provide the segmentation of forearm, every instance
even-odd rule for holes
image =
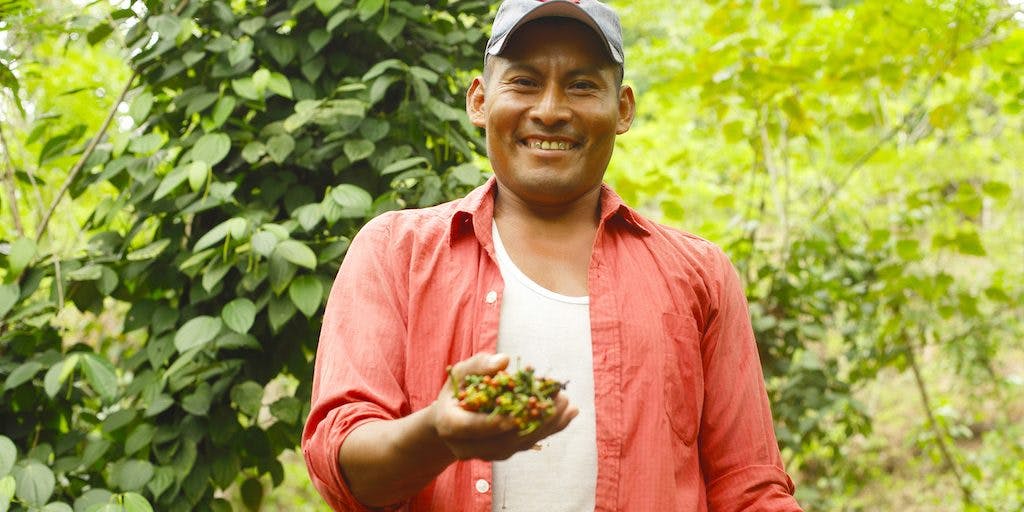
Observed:
[[[386,506],[409,498],[428,484],[456,459],[438,436],[431,417],[433,407],[428,407],[403,418],[365,423],[351,432],[339,449],[338,457],[339,465],[353,495],[362,503],[369,506]]]

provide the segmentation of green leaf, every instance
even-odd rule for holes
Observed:
[[[144,423],[137,426],[128,436],[126,440],[124,449],[127,456],[133,454],[151,443],[156,429],[152,424]]]
[[[378,35],[387,43],[391,43],[404,29],[407,22],[406,18],[399,16],[390,16],[383,20],[377,30]]]
[[[124,491],[130,491],[141,490],[149,481],[153,477],[154,471],[153,465],[148,461],[144,460],[132,459],[114,465],[111,474],[112,483],[117,487]]]
[[[113,495],[106,489],[93,488],[82,493],[74,502],[74,508],[75,512],[90,512],[97,506],[110,502]]]
[[[362,218],[367,215],[372,205],[372,198],[367,191],[354,185],[348,184],[340,184],[331,191],[331,197],[336,204],[342,207],[341,218]]]
[[[291,154],[295,147],[295,141],[290,135],[284,134],[280,134],[269,139],[267,143],[267,151],[273,161],[277,163],[282,163]]]
[[[256,141],[251,141],[242,149],[242,156],[245,161],[251,164],[257,162],[266,152],[266,147],[262,142]]]
[[[242,500],[244,504],[249,510],[254,511],[260,510],[263,497],[263,488],[261,483],[257,478],[250,477],[242,483],[240,490],[241,490]]]
[[[384,4],[384,0],[359,0],[356,8],[361,21],[366,21],[380,11]]]
[[[141,155],[147,155],[151,154],[161,147],[164,143],[162,135],[157,133],[150,133],[137,138],[133,138],[129,144],[129,150],[133,153]]]
[[[394,162],[390,164],[381,171],[382,175],[392,174],[406,170],[418,165],[422,165],[429,169],[429,163],[427,159],[423,157],[411,157]]]
[[[262,386],[253,381],[246,381],[236,385],[231,389],[230,396],[232,403],[236,404],[241,412],[251,417],[256,416],[261,408],[264,390]]]
[[[42,512],[73,512],[73,508],[65,503],[57,502],[51,502],[42,508]]]
[[[125,512],[153,512],[153,509],[148,500],[138,493],[132,492],[128,492],[123,495],[123,503]]]
[[[258,91],[251,77],[245,77],[243,78],[235,79],[231,81],[232,88],[237,95],[243,98],[253,100],[258,100],[262,98],[262,93]]]
[[[197,191],[202,188],[210,174],[210,168],[204,161],[194,161],[186,166],[190,188],[194,191]]]
[[[125,257],[129,261],[140,261],[154,258],[162,253],[170,244],[170,239],[163,239],[157,240],[137,250],[131,252]]]
[[[18,301],[20,294],[19,286],[16,282],[4,285],[0,285],[0,319],[3,319],[8,312],[13,308],[14,304]]]
[[[260,350],[262,347],[257,339],[250,334],[242,334],[235,332],[228,332],[215,340],[215,346],[219,349],[229,350],[240,349],[247,349]]]
[[[293,217],[297,218],[301,227],[307,232],[313,230],[323,219],[323,212],[320,204],[314,203],[304,205],[294,210]]]
[[[280,73],[275,72],[270,74],[269,80],[266,87],[271,91],[281,96],[289,99],[293,99],[293,91],[290,83],[287,77]]]
[[[44,378],[44,389],[48,396],[52,398],[56,395],[60,388],[67,380],[78,365],[80,356],[72,354],[64,359],[61,363],[54,365],[48,370]]]
[[[309,275],[304,275],[293,280],[289,288],[289,295],[292,301],[299,310],[308,318],[313,316],[319,308],[323,294],[323,285],[315,276]]]
[[[308,34],[307,40],[315,53],[320,51],[331,39],[331,34],[327,31],[323,29],[315,29]]]
[[[280,294],[287,288],[297,269],[296,265],[290,262],[279,253],[275,252],[269,257],[269,263],[268,276],[270,281],[271,287],[275,294]]]
[[[287,396],[279,399],[269,406],[272,416],[285,423],[293,425],[298,422],[301,409],[301,404],[299,400],[293,397]]]
[[[332,31],[351,17],[355,12],[351,9],[344,9],[332,15],[325,28],[329,31]],[[320,0],[327,2],[333,2],[336,6],[341,0]]]
[[[225,305],[222,311],[221,316],[225,324],[230,330],[243,334],[248,332],[254,322],[256,311],[255,304],[250,300],[246,298],[238,298]]]
[[[16,494],[17,498],[26,504],[37,507],[43,507],[52,495],[56,481],[55,477],[50,468],[33,460],[26,464],[17,477]]]
[[[222,323],[219,318],[203,315],[191,319],[179,328],[174,337],[174,344],[176,349],[181,353],[188,351],[190,349],[206,345],[217,336],[221,329]]]
[[[100,265],[88,264],[67,274],[68,279],[72,281],[91,281],[100,279],[102,272]]]
[[[32,379],[44,366],[38,361],[28,361],[20,365],[11,372],[5,381],[4,390],[5,391],[15,388]]]
[[[106,403],[116,398],[118,387],[117,377],[113,365],[106,359],[96,354],[88,353],[81,356],[82,367],[87,380],[93,389],[102,397]]]
[[[147,489],[156,497],[158,497],[175,482],[175,472],[173,468],[169,467],[160,467],[155,470],[155,474],[147,485]]]
[[[466,163],[451,169],[452,176],[461,184],[471,186],[479,185],[482,178],[481,172],[474,163]]]
[[[375,144],[368,140],[355,140],[353,141],[346,141],[344,145],[344,152],[351,162],[354,162],[368,157],[375,151]]]
[[[314,252],[306,245],[298,241],[289,239],[278,243],[273,253],[296,265],[311,269],[316,269],[316,257]]]
[[[231,139],[227,134],[221,133],[206,133],[195,144],[192,149],[192,159],[204,162],[211,168],[225,158],[229,152],[231,147]]]
[[[267,308],[268,318],[271,327],[274,332],[279,332],[282,327],[293,317],[296,311],[295,305],[289,298],[281,297],[275,295],[272,296]]]
[[[256,16],[256,17],[241,21],[238,25],[241,30],[249,35],[253,35],[265,26],[267,19],[262,16]]]
[[[251,246],[254,252],[264,257],[269,257],[272,253],[278,242],[278,238],[270,232],[264,231],[259,231],[250,238]]]
[[[366,72],[361,79],[362,82],[368,82],[381,75],[386,71],[390,69],[395,69],[404,70],[408,66],[403,62],[397,59],[387,59],[377,63]]]
[[[0,478],[9,475],[16,461],[17,455],[17,449],[11,439],[3,435],[0,435]]]
[[[213,123],[211,129],[219,127],[228,119],[234,110],[237,100],[232,96],[228,95],[220,98],[215,105],[211,118]]]
[[[129,114],[136,126],[140,126],[147,118],[152,108],[154,101],[154,95],[148,91],[145,91],[134,98],[129,108]]]
[[[13,475],[9,475],[4,477],[0,478],[0,512],[7,512],[15,494],[16,482]]]
[[[259,94],[262,94],[266,89],[271,75],[269,70],[265,68],[261,68],[252,74],[252,78],[254,86]]]
[[[8,267],[12,275],[18,275],[32,261],[36,254],[36,244],[32,239],[25,237],[20,237],[11,242],[8,258]]]
[[[158,200],[166,196],[182,183],[188,178],[188,169],[184,166],[178,166],[166,175],[164,177],[154,194],[153,199]]]
[[[197,242],[193,249],[193,253],[199,251],[218,243],[229,235],[233,236],[236,240],[243,237],[248,226],[247,222],[244,218],[236,217],[222,222],[205,233]]]
[[[982,257],[986,255],[987,253],[976,230],[958,232],[955,239],[955,244],[959,252],[963,254]]]
[[[325,16],[329,15],[341,2],[341,0],[315,0],[315,4],[318,10]]]
[[[211,388],[208,382],[202,382],[193,393],[183,398],[182,402],[182,409],[193,415],[200,416],[207,416],[213,398]]]
[[[248,37],[242,37],[236,41],[233,47],[228,52],[228,60],[230,65],[234,66],[247,59],[250,58],[253,48],[253,40]]]

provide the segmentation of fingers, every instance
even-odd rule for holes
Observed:
[[[459,362],[452,366],[452,376],[458,381],[470,374],[493,375],[499,371],[505,369],[509,363],[509,357],[504,354],[497,354],[479,353],[469,358]]]

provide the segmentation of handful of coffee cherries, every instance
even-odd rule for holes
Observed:
[[[565,384],[554,379],[535,376],[534,368],[527,366],[513,373],[502,370],[493,375],[469,374],[457,383],[449,365],[448,373],[451,378],[454,396],[458,401],[460,406],[467,411],[487,413],[493,415],[504,415],[512,418],[520,436],[524,436],[534,431],[549,417],[554,414],[556,408],[554,400],[560,390],[565,389]]]

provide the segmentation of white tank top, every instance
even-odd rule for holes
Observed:
[[[501,242],[496,224],[491,225],[499,268],[505,284],[501,306],[497,350],[511,356],[510,371],[529,364],[535,368],[538,376],[549,376],[561,381],[568,381],[568,387],[563,391],[581,411],[565,430],[541,441],[538,449],[521,452],[506,460],[493,462],[492,507],[493,512],[514,511],[593,511],[595,504],[597,461],[593,369],[589,308],[589,297],[571,297],[555,293],[539,285],[524,274],[512,261]]]

